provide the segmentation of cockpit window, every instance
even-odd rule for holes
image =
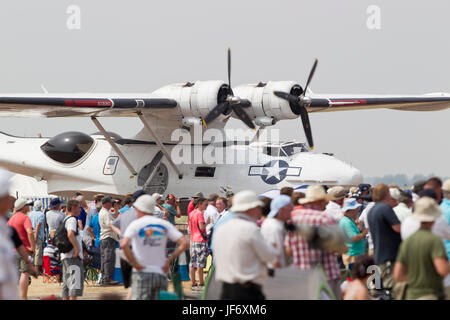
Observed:
[[[263,148],[263,153],[265,153],[267,155],[274,157],[278,157],[280,154],[280,147],[274,146],[267,146]]]
[[[301,143],[296,143],[292,144],[286,145],[281,148],[282,150],[282,154],[281,152],[280,156],[291,156],[298,153],[303,152],[307,152],[310,150],[309,149],[305,144]]]
[[[57,135],[50,139],[44,144],[41,146],[41,150],[49,157],[54,160],[61,163],[69,164],[75,162],[83,157],[91,148],[94,142],[94,141],[89,135],[79,132],[67,132]]]

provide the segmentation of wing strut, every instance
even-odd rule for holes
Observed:
[[[137,173],[134,169],[130,163],[114,142],[111,137],[106,131],[97,119],[96,117],[91,117],[91,119],[100,132],[119,156],[124,162],[126,166],[134,177],[138,174]]]
[[[179,179],[182,179],[183,175],[182,174],[171,158],[168,151],[167,150],[161,141],[154,132],[149,125],[140,111],[138,111],[137,114],[144,126],[155,140],[156,144],[157,144],[164,155],[177,174]]]

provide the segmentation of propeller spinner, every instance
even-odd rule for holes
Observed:
[[[318,59],[316,59],[311,70],[304,89],[300,96],[293,95],[289,93],[278,91],[274,91],[275,95],[280,98],[286,100],[297,107],[300,113],[306,137],[311,150],[314,149],[311,127],[308,114],[306,107],[308,107],[311,103],[311,99],[305,96],[308,87],[313,77],[316,68],[318,63]]]
[[[203,123],[205,126],[213,121],[222,114],[229,114],[232,110],[239,119],[245,123],[250,129],[256,129],[254,124],[248,115],[243,109],[243,108],[251,106],[251,102],[246,99],[241,99],[240,97],[234,96],[233,92],[231,88],[231,51],[228,47],[228,83],[229,91],[225,100],[225,101],[220,103],[209,112],[207,116],[203,119]]]

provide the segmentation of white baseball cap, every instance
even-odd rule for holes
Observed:
[[[145,194],[141,196],[134,202],[133,206],[140,211],[141,211],[147,214],[153,214],[154,212],[156,202],[154,197],[147,194]]]
[[[152,196],[155,200],[157,200],[163,197],[161,194],[157,193],[153,193]]]

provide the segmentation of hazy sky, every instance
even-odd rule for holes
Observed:
[[[423,1],[399,0],[394,1],[356,0],[287,1],[235,0],[220,1],[202,0],[141,1],[57,0],[40,1],[2,0],[0,4],[0,93],[40,93],[42,83],[50,93],[73,92],[150,92],[168,83],[216,79],[226,80],[226,48],[232,46],[232,85],[272,80],[296,80],[303,86],[315,57],[320,59],[311,88],[316,93],[341,93],[418,94],[441,91],[450,92],[450,43],[448,39],[450,2],[446,0]],[[381,110],[310,114],[316,152],[333,152],[338,158],[350,162],[367,176],[401,173],[411,175],[415,173],[449,175],[450,110],[429,113]],[[22,136],[34,136],[40,132],[44,136],[51,136],[64,131],[77,130],[91,133],[97,130],[89,119],[14,119],[0,118],[0,131]],[[126,137],[135,134],[141,127],[138,119],[102,119],[102,123],[109,130]],[[301,120],[282,121],[282,139],[305,141]],[[366,24],[370,15],[366,12],[370,4],[380,7],[381,30],[370,30]],[[70,15],[66,11],[70,5],[77,5],[81,11],[80,30],[69,30],[66,23]]]

